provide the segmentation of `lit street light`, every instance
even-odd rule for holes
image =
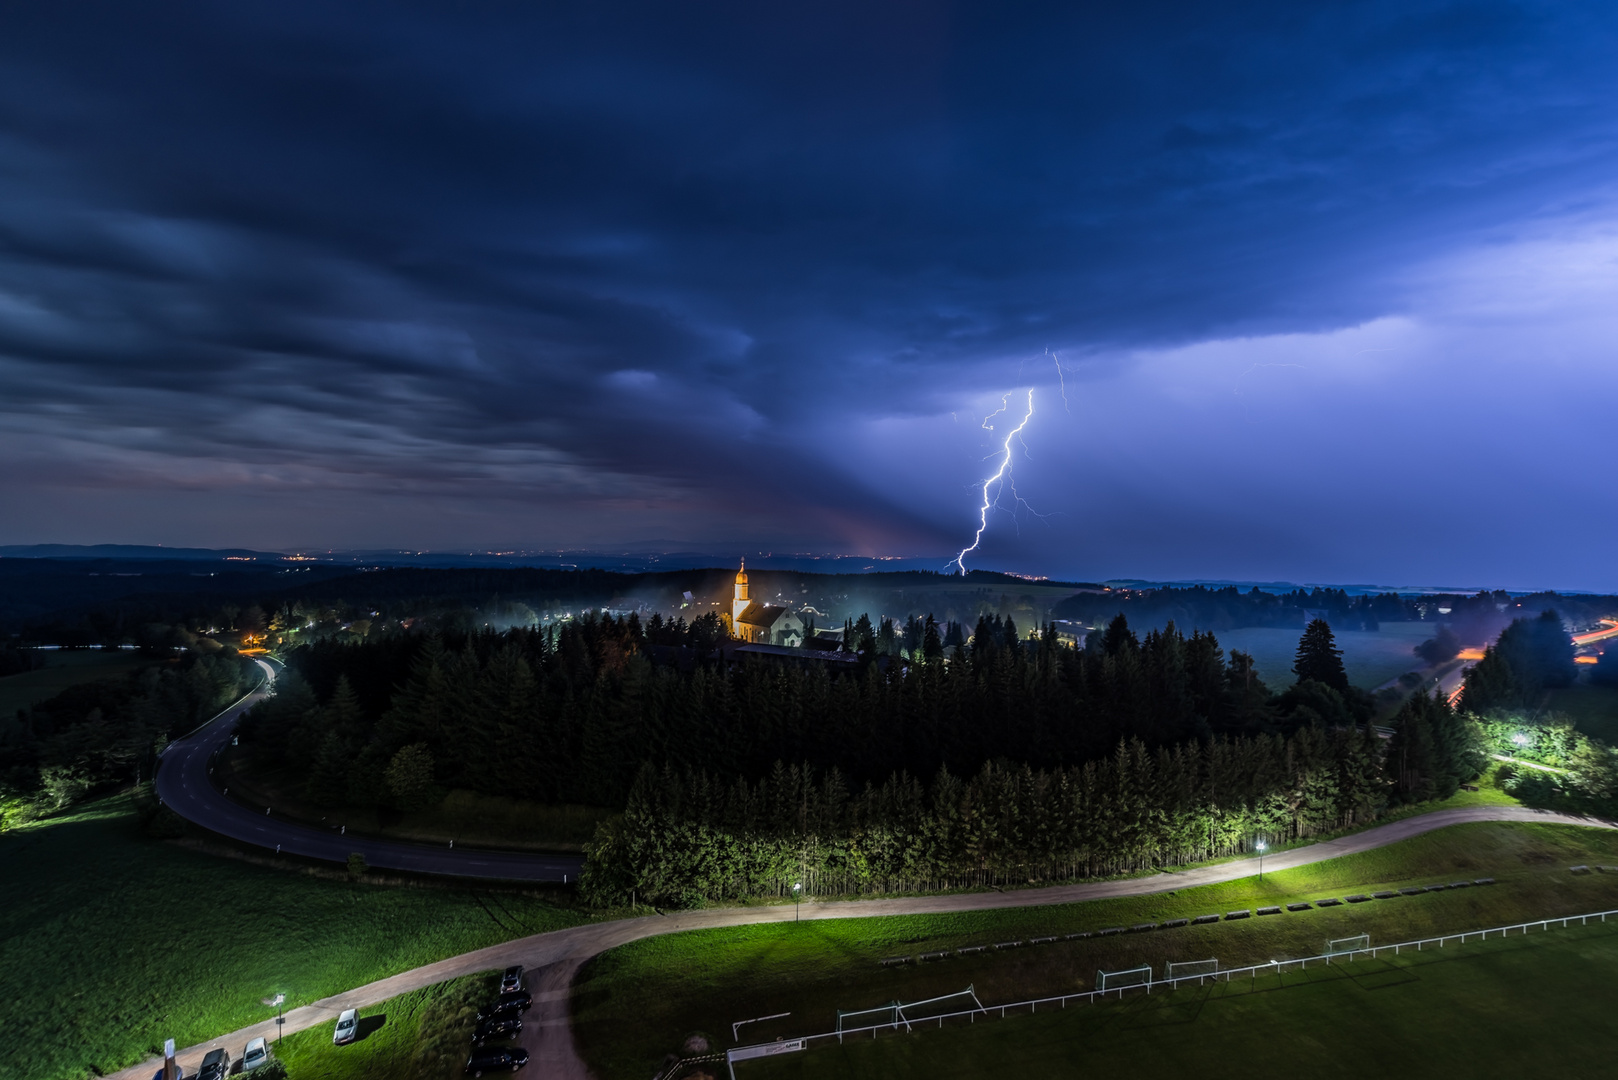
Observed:
[[[801,887],[801,882],[796,882],[792,887],[794,895],[795,913],[795,923],[799,921],[799,908]]]
[[[277,993],[271,1003],[276,1006],[278,1010],[277,1025],[277,1038],[276,1042],[278,1046],[281,1039],[281,1035],[284,1025],[284,1011],[282,1008],[285,998],[285,994]]]
[[[1268,846],[1262,839],[1256,842],[1255,847],[1259,855],[1259,881],[1262,881],[1263,855]]]

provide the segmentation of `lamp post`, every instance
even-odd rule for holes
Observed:
[[[277,1038],[276,1043],[278,1047],[281,1040],[281,1036],[284,1025],[284,1011],[282,1007],[285,999],[285,994],[279,993],[275,995],[272,1003],[278,1008],[277,1025]]]
[[[1263,863],[1263,857],[1268,845],[1262,840],[1255,842],[1255,847],[1259,855],[1259,873],[1258,877],[1260,882],[1262,881]]]
[[[795,882],[792,888],[794,894],[795,914],[795,923],[799,922],[799,908],[801,888],[801,882]]]

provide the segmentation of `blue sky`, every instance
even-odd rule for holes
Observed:
[[[981,482],[1006,429],[983,417],[1034,388],[1035,414],[1015,448],[1014,479],[969,565],[1086,578],[1244,578],[1618,589],[1607,543],[1618,495],[1608,440],[1618,392],[1618,9],[1602,3],[1404,3],[1033,5],[400,4],[50,5],[7,12],[0,56],[0,543],[117,542],[293,547],[578,547],[665,538],[720,550],[780,548],[949,557],[973,536]]]

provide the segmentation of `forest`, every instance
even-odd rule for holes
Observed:
[[[0,803],[5,804],[7,819],[59,809],[94,792],[152,777],[158,752],[173,738],[186,734],[258,683],[261,677],[253,663],[232,651],[207,654],[193,652],[155,662],[122,678],[103,679],[72,686],[48,700],[0,720]]]
[[[1397,773],[1388,774],[1366,695],[1349,687],[1329,625],[1317,620],[1299,640],[1296,684],[1272,694],[1240,651],[1226,654],[1212,634],[1163,629],[1136,635],[1122,615],[1074,648],[1049,625],[1026,635],[1009,620],[985,616],[971,631],[922,619],[905,634],[865,619],[849,628],[853,663],[785,662],[726,651],[716,615],[687,623],[592,616],[543,631],[392,634],[362,643],[319,642],[294,651],[277,695],[244,720],[240,738],[263,767],[296,770],[317,804],[429,806],[449,787],[540,800],[626,808],[591,845],[586,886],[601,903],[637,897],[667,903],[778,892],[806,874],[821,892],[864,892],[1102,873],[1239,851],[1259,836],[1286,840],[1374,818],[1390,802],[1445,796],[1482,765],[1472,730],[1443,703],[1418,696],[1404,707]],[[914,644],[894,655],[879,647],[888,636]]]
[[[894,774],[975,773],[983,762],[1001,758],[1038,769],[1078,765],[1110,754],[1120,741],[1133,738],[1154,749],[1222,735],[1285,734],[1307,724],[1341,728],[1369,718],[1370,700],[1348,685],[1326,628],[1329,668],[1274,696],[1240,651],[1227,657],[1212,634],[1183,635],[1173,626],[1138,637],[1121,616],[1079,649],[1063,643],[1051,626],[1025,638],[1011,621],[985,617],[969,635],[924,623],[911,657],[880,652],[884,632],[862,620],[850,635],[859,663],[784,662],[715,652],[723,634],[714,616],[672,626],[655,616],[645,627],[631,617],[589,617],[544,630],[394,635],[360,643],[321,642],[292,652],[281,691],[245,721],[241,737],[268,766],[311,761],[309,795],[328,804],[375,801],[392,757],[408,745],[431,756],[437,784],[545,801],[623,806],[643,761],[731,777],[761,778],[780,760],[838,773],[854,784],[880,783]],[[942,641],[960,640],[946,655]]]

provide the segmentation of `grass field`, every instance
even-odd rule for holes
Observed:
[[[1351,963],[1218,986],[1128,996],[1124,1000],[858,1041],[736,1065],[737,1080],[784,1080],[801,1077],[871,1078],[1068,1077],[1081,1075],[1209,1077],[1525,1076],[1606,1077],[1618,1048],[1618,1015],[1610,1007],[1611,972],[1618,966],[1618,925],[1610,923]]]
[[[74,685],[99,679],[120,677],[153,662],[130,651],[67,650],[47,652],[47,666],[40,670],[0,678],[0,718],[11,718],[19,710],[46,700]]]
[[[499,976],[491,972],[442,983],[391,999],[377,1008],[362,1011],[357,1041],[341,1048],[332,1044],[332,1025],[324,1024],[287,1037],[273,1049],[288,1067],[290,1080],[447,1080],[460,1075],[470,1047],[476,1009],[495,993]],[[232,1048],[233,1056],[240,1056],[241,1048]]]
[[[1379,631],[1337,631],[1335,635],[1351,683],[1369,691],[1405,672],[1420,669],[1426,665],[1412,652],[1413,648],[1436,633],[1436,626],[1430,622],[1384,623]],[[1292,684],[1295,679],[1292,669],[1298,642],[1302,632],[1301,628],[1249,628],[1219,631],[1216,636],[1228,655],[1233,648],[1253,655],[1259,675],[1272,690],[1279,691]]]
[[[579,916],[533,895],[454,888],[390,887],[336,880],[206,854],[142,837],[125,798],[116,796],[0,836],[0,1032],[0,1077],[81,1078],[122,1068],[154,1052],[168,1036],[183,1047],[271,1016],[261,1000],[281,991],[294,1006],[448,956],[579,921]]]
[[[838,1009],[866,1008],[891,1000],[918,1000],[974,986],[983,1002],[1008,1001],[1091,988],[1095,971],[1216,956],[1227,966],[1318,954],[1327,939],[1369,932],[1376,941],[1401,940],[1546,916],[1618,907],[1618,877],[1566,873],[1576,863],[1618,862],[1618,833],[1562,826],[1479,824],[1449,828],[1381,849],[1284,872],[1153,896],[1056,906],[947,915],[813,921],[696,932],[646,939],[602,954],[583,971],[575,986],[575,1032],[585,1058],[604,1080],[639,1080],[691,1032],[703,1033],[728,1046],[729,1024],[738,1019],[790,1011],[791,1017],[752,1028],[752,1040],[828,1030]],[[1479,876],[1495,876],[1497,885],[1267,917],[994,952],[921,965],[883,968],[877,962],[886,957],[1184,917]],[[979,1075],[1015,1074],[990,1068]]]

